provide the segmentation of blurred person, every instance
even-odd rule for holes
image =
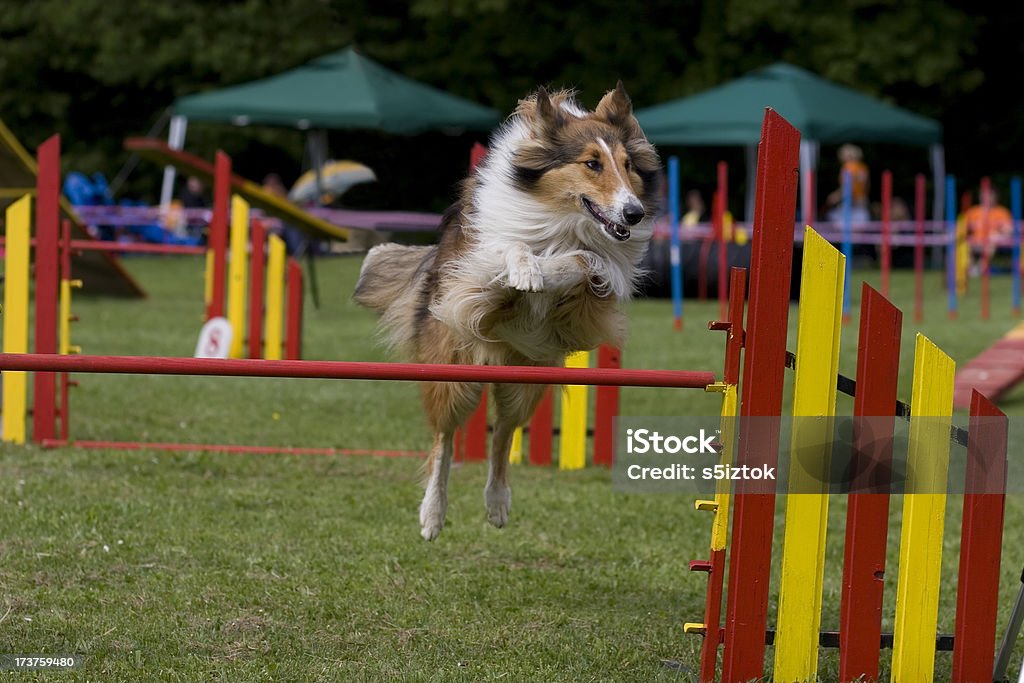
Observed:
[[[686,211],[681,220],[682,227],[694,227],[704,219],[706,207],[699,190],[691,190],[686,193]]]
[[[204,196],[205,188],[203,181],[199,178],[195,176],[189,176],[186,181],[186,185],[180,196],[180,202],[182,207],[186,209],[201,208],[206,208],[208,205]]]
[[[980,274],[982,258],[989,261],[994,254],[1001,239],[1012,235],[1013,225],[1011,213],[1003,206],[998,204],[998,194],[994,188],[988,187],[981,191],[979,204],[969,208],[965,215],[967,238],[971,253],[971,264],[970,271],[972,275]]]
[[[839,148],[837,156],[841,164],[839,175],[839,187],[827,196],[826,204],[830,221],[839,222],[843,220],[842,211],[844,178],[848,173],[850,177],[851,201],[851,220],[855,223],[867,222],[871,219],[868,202],[869,188],[869,173],[867,165],[863,162],[863,152],[857,145],[845,144]]]

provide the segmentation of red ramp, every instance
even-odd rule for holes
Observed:
[[[1005,336],[957,371],[955,380],[954,397],[954,408],[966,408],[970,406],[972,389],[976,389],[993,403],[1024,379],[1024,323],[1009,331]]]

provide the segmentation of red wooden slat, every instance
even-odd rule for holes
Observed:
[[[529,429],[529,449],[528,460],[531,465],[550,465],[552,461],[553,415],[553,404],[552,389],[548,388],[545,392],[532,417]]]
[[[262,343],[265,271],[265,231],[262,220],[252,220],[251,233],[251,248],[249,294],[249,306],[248,357],[254,359],[262,358]]]
[[[608,467],[612,467],[614,456],[614,418],[618,415],[620,387],[614,386],[596,387],[594,434],[594,449],[593,464]],[[606,345],[601,345],[598,350],[598,368],[621,368],[621,353],[619,349]]]
[[[854,408],[854,476],[850,484],[853,491],[878,491],[869,493],[850,493],[848,504],[840,616],[840,681],[878,680],[879,658],[889,502],[888,490],[893,447],[892,442],[896,405],[902,313],[878,292],[865,283],[862,287],[862,300]]]
[[[302,343],[303,295],[303,274],[301,265],[293,258],[288,259],[286,279],[287,287],[285,354],[285,360],[299,360],[301,356]]]
[[[991,680],[994,661],[1001,549],[1004,515],[1008,420],[998,408],[975,390],[971,402],[959,572],[952,677],[953,683]]]
[[[36,354],[57,354],[57,345],[59,261],[58,254],[59,242],[60,148],[60,136],[54,135],[45,141],[37,150],[38,163],[35,226],[36,241],[34,274],[35,286],[35,328],[34,349]],[[56,414],[56,376],[51,372],[36,372],[34,378],[32,440],[37,443],[54,437]]]
[[[212,296],[207,308],[207,320],[224,315],[224,303],[226,258],[228,239],[228,224],[231,177],[231,158],[224,153],[218,150],[215,161],[214,198],[213,212],[208,234],[208,247],[213,252]]]
[[[726,356],[723,381],[728,384],[738,384],[740,376],[740,370],[741,352],[744,345],[744,334],[743,319],[746,291],[747,268],[734,267],[730,272],[729,308],[729,322],[731,323],[726,344]]]
[[[779,439],[778,426],[772,428],[767,421],[742,420],[752,416],[777,416],[781,415],[793,245],[793,229],[799,169],[799,132],[773,110],[766,109],[758,158],[745,358],[743,374],[738,464],[777,463]],[[775,500],[773,484],[738,482],[734,516],[727,602],[723,664],[723,681],[743,681],[762,678],[763,673]],[[764,428],[754,435],[750,426],[756,424]]]
[[[482,392],[479,405],[467,422],[464,428],[465,438],[465,449],[463,453],[464,459],[468,461],[479,461],[487,459],[487,392],[485,387]]]

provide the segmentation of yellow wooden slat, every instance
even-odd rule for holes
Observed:
[[[3,353],[26,353],[28,348],[29,302],[29,254],[31,223],[31,197],[25,196],[8,206],[6,213],[6,236],[4,270],[3,325]],[[4,371],[3,375],[2,402],[2,441],[24,444],[26,436],[27,377],[25,371]]]
[[[955,366],[955,362],[923,335],[918,334],[916,342],[907,466],[908,476],[903,509],[891,679],[896,683],[931,681],[933,677],[943,534]]]
[[[800,295],[793,409],[794,418],[789,459],[789,493],[786,500],[785,530],[775,652],[774,680],[780,682],[816,680],[828,507],[827,476],[835,408],[845,268],[845,257],[809,227],[805,233]]]
[[[286,249],[284,241],[278,236],[271,234],[268,240],[268,257],[266,275],[267,280],[265,306],[264,359],[271,360],[278,360],[282,359],[284,275],[286,256]]]
[[[60,286],[59,341],[59,354],[64,355],[81,353],[81,347],[71,344],[71,324],[73,317],[71,310],[73,289],[81,288],[83,284],[82,280],[72,279],[61,279]]]
[[[244,354],[246,308],[246,285],[249,243],[249,204],[238,195],[232,195],[231,213],[228,285],[228,300],[227,317],[232,329],[231,343],[229,357],[234,358],[242,358]]]
[[[578,385],[566,385],[562,393],[559,467],[563,470],[581,469],[585,467],[586,457],[587,400],[588,387]],[[589,352],[582,351],[571,354],[566,360],[565,367],[589,368]]]
[[[205,253],[204,280],[204,307],[208,307],[212,300],[213,296],[213,283],[214,261],[214,255],[213,250],[208,248]]]
[[[735,442],[735,419],[738,410],[737,389],[735,385],[726,385],[723,392],[720,425],[721,433],[719,439],[722,445],[722,450],[719,462],[724,465],[732,465]],[[715,515],[712,527],[711,551],[725,550],[728,535],[730,496],[730,481],[722,479],[717,482],[714,504]]]

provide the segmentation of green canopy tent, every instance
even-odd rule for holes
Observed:
[[[326,157],[325,129],[369,129],[398,134],[413,134],[429,130],[490,130],[501,120],[497,111],[447,93],[388,70],[350,47],[321,57],[277,75],[209,92],[181,97],[175,101],[168,143],[172,148],[182,149],[187,120],[223,122],[238,125],[256,124],[292,127],[312,131],[309,137],[313,168],[319,168]],[[169,200],[174,178],[165,176],[163,195]]]
[[[941,214],[944,168],[941,125],[937,122],[869,97],[849,88],[832,83],[806,70],[784,63],[777,63],[697,94],[640,110],[636,115],[652,143],[668,145],[742,145],[747,149],[748,179],[753,175],[764,107],[775,109],[801,131],[801,187],[805,212],[811,203],[808,172],[816,168],[819,145],[852,142],[886,142],[930,147],[934,178],[936,215]],[[753,193],[748,191],[747,216],[751,215]]]

